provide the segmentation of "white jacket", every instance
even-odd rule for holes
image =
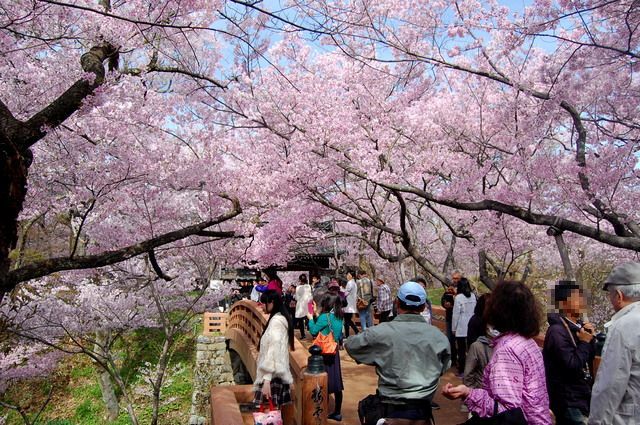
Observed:
[[[282,379],[283,383],[290,384],[294,381],[290,370],[289,359],[288,326],[287,319],[278,312],[271,320],[260,342],[259,352],[256,369],[256,376],[254,384],[259,384],[266,380],[272,381],[275,377]]]
[[[589,425],[640,425],[640,302],[635,302],[625,307],[612,316],[612,320],[605,325],[607,333],[601,361],[592,390]]]
[[[356,308],[358,292],[357,289],[357,285],[354,279],[348,281],[345,287],[345,290],[347,305],[343,310],[343,312],[348,313],[357,313],[357,308]]]
[[[452,330],[455,334],[456,337],[467,337],[469,319],[473,316],[477,300],[475,294],[472,293],[468,299],[464,294],[455,295],[452,320]]]
[[[305,284],[304,285],[300,285],[296,288],[295,297],[296,301],[295,318],[301,318],[305,317],[308,313],[308,304],[312,299],[312,290],[310,284]]]

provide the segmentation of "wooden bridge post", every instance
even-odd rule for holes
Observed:
[[[302,413],[302,421],[301,425],[326,425],[328,413],[328,377],[325,371],[321,350],[318,346],[314,345],[308,350],[311,354],[308,361],[308,365],[303,374],[301,393],[301,405],[298,410]]]

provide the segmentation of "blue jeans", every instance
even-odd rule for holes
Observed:
[[[364,310],[359,310],[358,312],[362,331],[366,330],[366,328],[371,325],[370,324],[372,319],[371,310],[372,305],[370,305]]]

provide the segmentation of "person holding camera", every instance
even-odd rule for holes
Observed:
[[[592,380],[591,367],[595,354],[594,326],[590,323],[582,324],[581,319],[587,308],[585,296],[580,286],[573,281],[560,281],[553,289],[554,311],[548,314],[549,327],[546,334],[544,343],[543,354],[550,406],[556,418],[556,425],[585,425],[589,415]]]

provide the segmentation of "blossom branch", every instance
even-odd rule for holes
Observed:
[[[2,295],[12,290],[18,283],[60,271],[101,267],[117,263],[147,252],[154,248],[174,242],[199,233],[213,226],[227,221],[239,215],[242,211],[239,201],[235,198],[227,197],[233,204],[233,208],[225,213],[215,218],[158,236],[123,248],[94,255],[75,257],[63,257],[44,260],[27,265],[9,272],[0,289]]]

